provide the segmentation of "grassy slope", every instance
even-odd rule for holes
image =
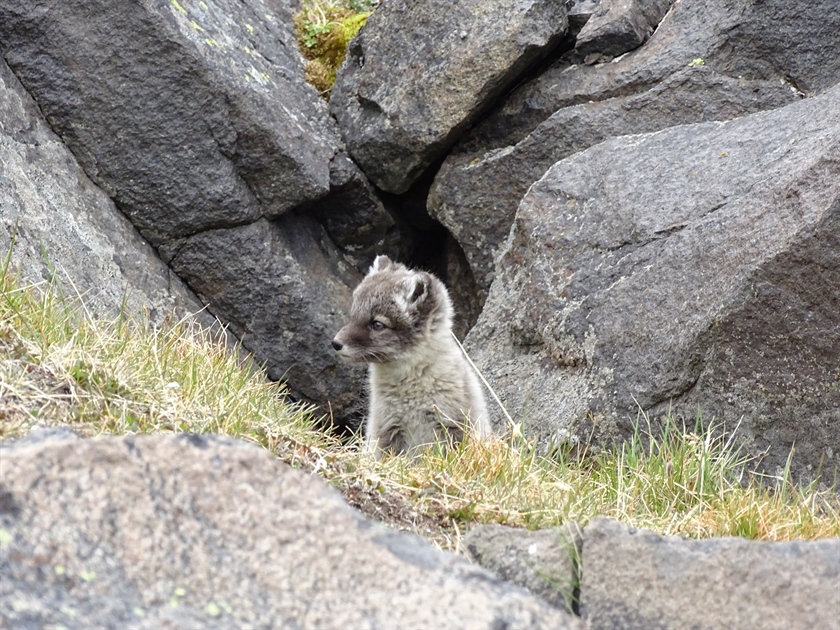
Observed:
[[[414,461],[398,456],[378,462],[358,451],[357,444],[342,444],[315,429],[311,410],[285,403],[282,389],[208,333],[183,320],[159,329],[125,317],[97,320],[84,310],[83,300],[58,297],[53,285],[22,285],[5,264],[0,269],[0,440],[24,435],[31,427],[68,424],[84,435],[172,432],[212,432],[235,436],[267,448],[281,460],[325,477],[367,515],[425,536],[444,548],[457,548],[461,532],[475,522],[496,522],[537,529],[602,514],[659,532],[697,537],[732,535],[775,540],[840,536],[840,506],[834,493],[798,488],[778,479],[775,492],[742,471],[746,462],[731,445],[705,431],[684,433],[671,426],[651,440],[636,439],[618,452],[593,455],[576,460],[565,456],[543,457],[521,436],[500,438],[490,443],[467,443],[448,451],[432,449]]]

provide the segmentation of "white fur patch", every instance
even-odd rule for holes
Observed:
[[[409,312],[410,298],[414,291],[417,283],[417,278],[413,275],[402,282],[403,288],[403,292],[396,292],[394,298],[395,304],[405,313]]]

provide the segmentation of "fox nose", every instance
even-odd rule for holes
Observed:
[[[343,346],[343,344],[339,341],[337,339],[333,339],[331,343],[332,346],[334,350],[338,351],[342,350]]]

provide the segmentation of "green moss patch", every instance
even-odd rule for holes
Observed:
[[[376,3],[369,1],[351,1],[307,0],[300,11],[294,17],[295,32],[302,52],[307,61],[305,73],[306,80],[313,85],[324,98],[328,98],[336,77],[337,71],[345,59],[347,46],[351,39],[356,36],[370,15]]]

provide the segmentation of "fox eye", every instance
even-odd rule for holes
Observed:
[[[385,328],[385,324],[382,322],[378,320],[375,319],[370,322],[369,327],[373,330],[379,331]]]

